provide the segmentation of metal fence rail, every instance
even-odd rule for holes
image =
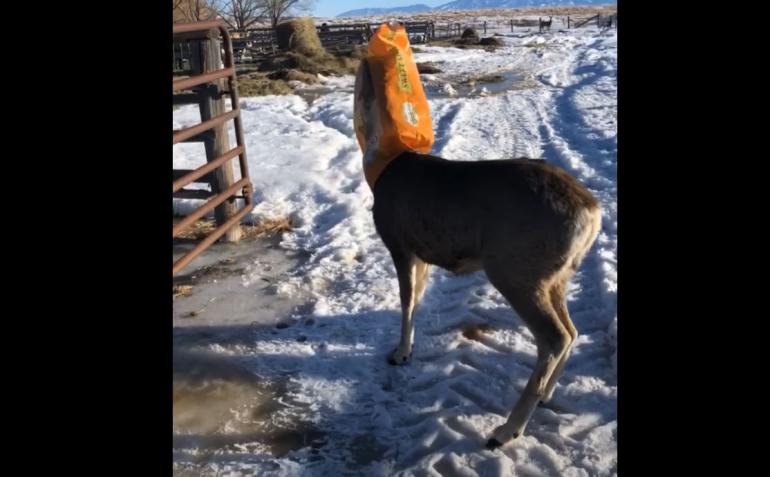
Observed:
[[[239,224],[242,218],[254,208],[252,186],[250,182],[243,135],[231,38],[224,23],[217,21],[208,21],[173,25],[174,40],[203,40],[214,30],[218,30],[224,46],[216,49],[219,57],[224,52],[223,67],[212,71],[202,71],[189,77],[173,80],[173,92],[178,92],[217,82],[222,79],[227,79],[227,89],[220,92],[229,95],[231,102],[231,111],[216,115],[193,126],[173,131],[173,144],[194,140],[212,140],[212,134],[226,134],[226,128],[214,129],[233,119],[237,146],[215,157],[209,157],[207,149],[207,164],[191,171],[174,171],[176,179],[171,186],[174,197],[185,197],[187,192],[184,187],[226,166],[237,156],[239,160],[241,179],[227,187],[222,187],[200,207],[172,227],[172,236],[177,237],[186,230],[197,220],[229,200],[234,201],[237,197],[245,200],[245,206],[222,221],[218,221],[217,228],[190,251],[173,264],[172,274],[176,274],[207,248],[228,231]],[[195,102],[198,95],[183,94],[178,96],[183,98],[184,102]]]

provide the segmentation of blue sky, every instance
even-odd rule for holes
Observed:
[[[419,4],[424,4],[433,7],[449,2],[451,0],[316,0],[314,15],[319,16],[333,16],[346,11],[354,9],[371,7],[372,8],[386,8]]]

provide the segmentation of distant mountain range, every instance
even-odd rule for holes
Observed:
[[[370,16],[387,14],[392,13],[416,13],[432,11],[432,8],[423,4],[418,4],[416,5],[387,8],[365,8],[352,10],[336,15],[339,17],[364,16]]]
[[[449,10],[482,9],[512,8],[527,7],[573,6],[597,5],[610,4],[615,2],[608,0],[456,0],[436,7],[432,10],[444,11]]]
[[[527,7],[570,6],[581,6],[604,5],[617,3],[610,0],[455,0],[448,3],[432,8],[423,4],[418,4],[409,6],[386,8],[365,8],[346,11],[336,16],[340,17],[363,16],[369,16],[400,13],[417,13],[433,11],[512,8]]]

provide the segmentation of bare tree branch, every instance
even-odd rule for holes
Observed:
[[[218,0],[213,4],[217,12],[231,28],[238,30],[242,30],[256,22],[260,19],[264,10],[264,0]]]
[[[215,14],[220,16],[232,29],[241,30],[248,28],[263,18],[268,18],[274,28],[286,15],[295,12],[310,11],[316,0],[173,0],[174,15],[175,21],[179,18],[183,21],[194,22],[213,18]]]
[[[195,22],[214,18],[215,13],[210,4],[210,0],[173,0],[174,21]]]
[[[263,1],[265,13],[263,14],[269,18],[273,27],[275,27],[286,14],[292,11],[307,11],[311,10],[316,0],[261,0]]]

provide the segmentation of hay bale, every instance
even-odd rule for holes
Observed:
[[[479,36],[475,29],[471,28],[466,28],[462,33],[460,38],[454,41],[455,45],[478,45],[480,40]]]
[[[283,50],[298,53],[307,56],[319,56],[326,53],[322,45],[312,18],[297,18],[282,23],[276,26],[275,31],[279,48]]]
[[[462,32],[461,37],[463,39],[473,39],[477,41],[478,41],[479,37],[479,36],[475,29],[471,28],[467,28]]]

